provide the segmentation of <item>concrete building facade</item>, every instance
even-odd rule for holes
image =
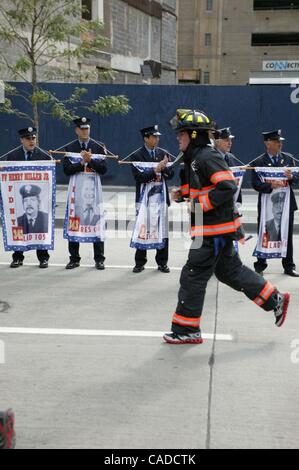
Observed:
[[[139,83],[172,84],[177,84],[177,0],[103,0],[103,6],[105,29],[105,35],[112,41],[109,50],[111,58],[111,67],[118,72],[114,83],[141,84]]]
[[[66,69],[69,65],[73,69],[84,72],[96,72],[108,68],[118,71],[112,83],[139,84],[145,83],[152,84],[177,84],[177,0],[73,0],[78,2],[78,11],[80,16],[80,4],[86,8],[82,12],[82,20],[87,21],[94,19],[104,21],[103,35],[109,39],[110,45],[91,58],[69,63],[65,60],[54,61],[39,71],[39,80],[46,80],[46,75],[51,68]],[[12,60],[17,60],[20,54],[15,46],[9,55]],[[1,75],[4,80],[12,79],[5,70]],[[70,38],[69,48],[76,43],[77,38]],[[93,81],[96,74],[93,73]],[[9,4],[9,0],[5,0]]]
[[[179,79],[180,83],[196,83],[218,85],[240,85],[250,83],[276,83],[289,82],[295,77],[299,77],[299,1],[293,0],[179,0],[178,47]]]

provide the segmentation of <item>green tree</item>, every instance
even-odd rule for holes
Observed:
[[[42,86],[41,82],[54,81],[65,81],[74,83],[83,82],[98,82],[113,76],[113,70],[105,69],[100,72],[80,72],[77,65],[78,61],[98,56],[109,43],[108,39],[102,36],[103,23],[99,21],[90,21],[82,20],[82,8],[80,0],[1,0],[0,7],[0,70],[5,70],[12,80],[28,83],[30,92],[24,91],[21,86],[17,88],[11,84],[5,82],[5,101],[0,107],[0,112],[12,114],[30,121],[39,131],[41,114],[48,114],[69,124],[74,117],[79,107],[103,116],[118,113],[127,114],[131,108],[126,97],[122,95],[100,97],[92,102],[84,101],[87,89],[78,85],[74,87],[72,94],[67,99],[62,100]],[[29,113],[14,107],[14,97],[21,97],[30,109]],[[12,49],[16,55],[16,59],[11,58]]]

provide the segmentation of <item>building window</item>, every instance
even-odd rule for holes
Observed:
[[[206,33],[205,36],[205,46],[211,46],[212,44],[212,34],[210,33]]]
[[[282,10],[295,9],[299,9],[299,0],[254,0],[254,10]]]
[[[204,72],[203,75],[203,84],[210,84],[210,72]]]
[[[207,0],[206,5],[206,11],[213,11],[213,0]]]
[[[262,33],[258,34],[252,34],[252,46],[282,46],[299,45],[299,33]]]
[[[89,21],[93,20],[92,19],[92,0],[81,0],[82,8],[82,19]]]

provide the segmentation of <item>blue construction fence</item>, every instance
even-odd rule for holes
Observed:
[[[232,151],[242,162],[248,163],[264,151],[262,132],[281,128],[286,139],[284,150],[299,156],[298,140],[299,114],[299,88],[284,85],[278,86],[156,86],[141,85],[51,84],[47,83],[42,86],[55,93],[59,99],[66,99],[73,91],[76,85],[88,89],[83,101],[92,101],[100,96],[124,94],[128,97],[132,110],[126,115],[115,115],[103,118],[92,114],[82,108],[78,113],[92,117],[91,136],[96,140],[104,142],[109,150],[123,158],[142,145],[142,140],[139,129],[158,123],[162,134],[160,146],[169,150],[172,154],[177,155],[178,149],[176,137],[169,124],[170,118],[174,115],[177,108],[201,108],[222,127],[231,126],[235,139]],[[44,115],[41,120],[40,139],[40,146],[46,150],[56,149],[73,140],[75,135],[73,126],[68,127],[57,119]],[[19,145],[17,130],[31,124],[12,115],[0,114],[0,154],[2,155]],[[103,185],[134,185],[130,166],[121,166],[109,160],[109,170],[103,178]],[[58,164],[57,183],[65,183],[69,180],[63,174],[61,166]],[[28,111],[21,98],[14,98],[14,106]],[[13,83],[18,88],[27,87],[21,83]],[[249,185],[248,177],[245,184]]]

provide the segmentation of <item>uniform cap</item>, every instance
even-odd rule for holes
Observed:
[[[90,128],[91,119],[89,118],[84,117],[80,117],[73,120],[74,124],[81,129],[86,129]]]
[[[23,199],[27,198],[28,197],[38,196],[41,192],[41,188],[39,186],[35,185],[25,185],[20,188],[20,193]]]
[[[28,137],[36,137],[36,135],[37,129],[33,127],[25,127],[27,128],[20,129],[18,132],[21,138]]]
[[[231,130],[228,126],[228,128],[219,129],[214,132],[215,138],[216,140],[221,139],[234,139],[235,137],[235,136],[231,134]]]
[[[274,130],[276,131],[266,132],[263,133],[264,141],[269,141],[273,140],[278,141],[285,141],[285,140],[282,136],[282,131],[280,130]]]
[[[142,136],[144,137],[148,137],[152,135],[157,136],[161,136],[161,133],[159,132],[159,128],[157,124],[156,125],[144,128],[140,130]]]

